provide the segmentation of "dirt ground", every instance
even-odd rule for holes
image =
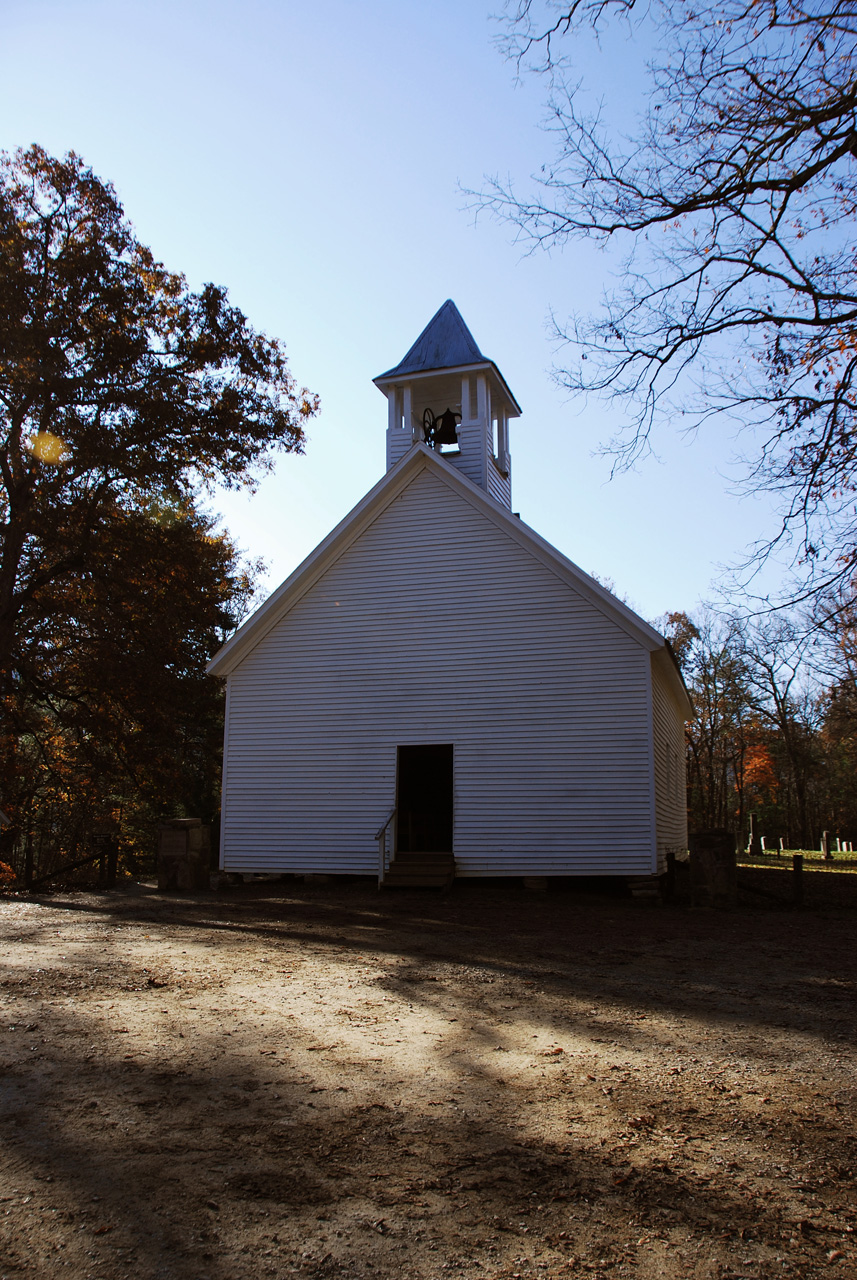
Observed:
[[[794,910],[768,904],[722,914],[569,891],[531,892],[516,884],[457,883],[447,898],[430,891],[377,891],[373,885],[294,881],[172,896],[138,883],[110,893],[64,893],[0,901],[0,1278],[203,1280],[256,1278],[517,1277],[857,1277],[855,1101],[855,923],[854,905]]]

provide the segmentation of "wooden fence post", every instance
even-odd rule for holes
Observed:
[[[118,850],[118,841],[115,836],[111,836],[107,845],[107,866],[106,889],[115,889],[117,878]]]
[[[793,900],[795,905],[801,905],[803,901],[803,856],[799,854],[795,854],[792,859],[793,871]]]
[[[664,899],[668,902],[673,902],[675,895],[676,869],[676,855],[674,850],[670,849],[666,851],[666,873],[664,889]]]
[[[28,829],[25,847],[24,880],[25,889],[29,891],[33,889],[34,871],[33,844],[33,834],[32,829]]]

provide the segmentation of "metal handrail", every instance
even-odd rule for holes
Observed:
[[[397,812],[397,808],[393,807],[384,823],[375,834],[375,839],[380,839],[395,816]]]
[[[378,885],[382,885],[387,866],[387,831],[397,814],[397,808],[393,807],[384,823],[376,833],[375,838],[379,843]]]

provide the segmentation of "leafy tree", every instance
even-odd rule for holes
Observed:
[[[193,811],[209,817],[216,810],[222,703],[219,685],[205,675],[205,662],[240,619],[253,582],[230,543],[197,508],[197,492],[216,483],[251,487],[275,450],[303,451],[305,422],[317,411],[317,399],[294,384],[280,343],[254,331],[223,289],[210,284],[195,292],[137,240],[113,191],[72,154],[60,161],[35,147],[0,160],[0,797],[14,824],[17,857],[23,841],[38,841],[45,858],[71,858],[98,818],[121,811],[129,842],[159,814]]]
[[[45,874],[84,855],[93,829],[110,820],[121,825],[124,853],[133,857],[151,852],[153,828],[158,817],[191,813],[211,821],[218,808],[220,750],[222,743],[222,692],[218,682],[205,675],[205,663],[239,620],[253,584],[228,540],[211,529],[210,522],[186,507],[168,515],[115,510],[110,524],[102,532],[83,571],[55,588],[42,626],[54,655],[47,679],[42,663],[22,670],[20,688],[27,695],[8,699],[4,741],[0,746],[5,808],[15,817],[14,858],[20,869],[27,841],[31,842],[36,873]]]
[[[825,761],[824,794],[825,826],[851,841],[857,840],[857,704],[857,582],[853,579],[841,583],[821,600],[815,618],[818,642],[813,651],[814,664],[824,684],[824,692],[820,702],[821,725],[820,738]]]
[[[696,620],[676,611],[659,622],[671,642],[682,669],[694,709],[694,717],[686,727],[689,821],[691,830],[724,827],[740,832],[744,827],[745,807],[744,779],[752,708],[742,656],[739,629],[732,621],[707,613]]]
[[[194,293],[182,276],[169,272],[134,235],[113,190],[72,154],[58,161],[36,146],[0,162],[0,559],[0,696],[10,696],[19,669],[41,663],[45,682],[51,678],[53,648],[45,632],[46,602],[65,584],[74,583],[92,560],[102,530],[116,515],[159,500],[174,506],[190,500],[199,484],[252,485],[272,449],[303,450],[305,421],[317,410],[316,398],[295,386],[279,343],[254,331],[222,288],[209,284]]]
[[[850,576],[857,561],[854,471],[857,460],[857,250],[852,233],[857,205],[857,4],[852,0],[712,0],[677,5],[659,0],[637,9],[632,0],[518,0],[506,9],[505,48],[519,65],[550,78],[549,129],[557,150],[526,195],[496,181],[476,202],[513,222],[524,239],[550,250],[574,238],[621,244],[627,255],[619,284],[596,319],[574,317],[556,331],[578,351],[560,375],[570,390],[608,393],[634,409],[627,430],[611,443],[620,461],[630,462],[646,449],[655,419],[681,408],[689,425],[722,413],[749,431],[747,482],[778,494],[783,524],[771,542],[791,540],[807,593]],[[580,87],[569,79],[575,51],[587,31],[602,36],[611,18],[630,24],[630,48],[651,51],[650,94],[634,136],[624,139],[601,112],[587,112]]]
[[[681,665],[695,713],[686,730],[689,820],[691,829],[726,826],[743,839],[747,836],[749,812],[758,814],[760,833],[774,840],[783,836],[792,847],[815,848],[822,829],[830,829],[850,840],[857,831],[857,811],[852,800],[857,769],[857,727],[846,669],[853,654],[838,656],[809,638],[802,618],[781,614],[763,619],[703,611],[696,618],[677,611],[656,622],[669,638]],[[843,630],[849,621],[841,610],[836,615]]]
[[[824,820],[817,808],[824,767],[819,737],[820,721],[820,688],[805,629],[795,618],[784,616],[749,620],[741,628],[741,649],[748,687],[759,730],[756,734],[754,780],[757,792],[768,793],[769,800],[776,796],[776,821],[781,830],[770,834],[788,835],[798,847],[812,847],[820,832],[814,829]]]

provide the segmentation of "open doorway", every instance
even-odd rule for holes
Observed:
[[[399,745],[397,763],[397,852],[452,852],[453,848],[453,744]]]

